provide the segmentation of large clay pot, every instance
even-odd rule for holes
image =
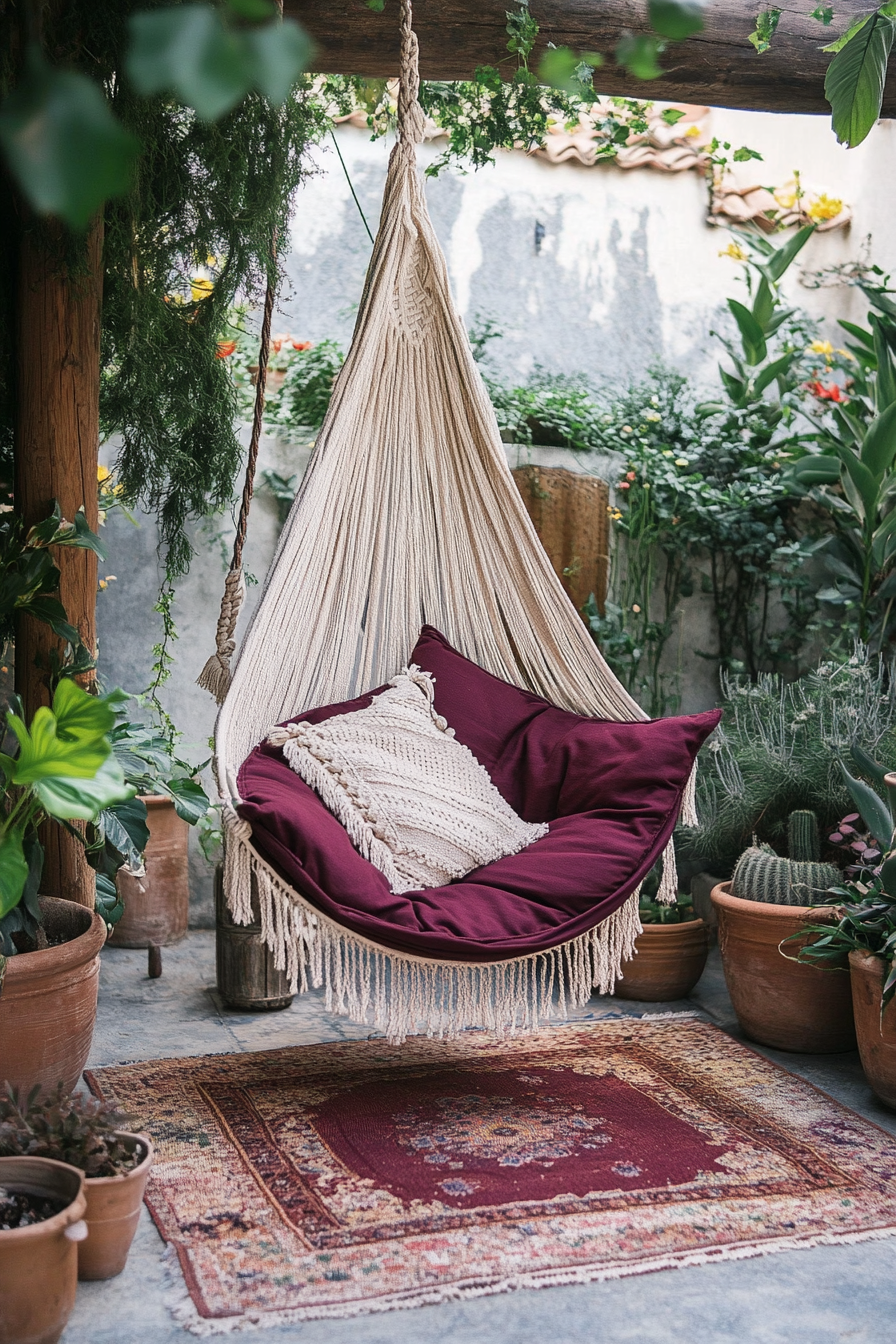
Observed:
[[[722,883],[710,895],[717,912],[720,948],[727,986],[738,1019],[745,1034],[756,1042],[787,1051],[811,1053],[835,1053],[854,1049],[856,1041],[848,969],[815,967],[790,960],[779,951],[779,944],[791,935],[800,932],[808,918],[819,923],[823,915],[807,907],[786,906],[740,899],[729,894],[730,883]],[[789,957],[795,957],[803,942],[797,941],[786,946]]]
[[[147,1134],[122,1134],[122,1138],[131,1151],[140,1150],[142,1157],[138,1165],[124,1174],[108,1177],[93,1177],[86,1180],[85,1189],[87,1204],[85,1215],[89,1236],[78,1245],[78,1278],[84,1280],[102,1280],[114,1277],[123,1271],[138,1224],[147,1178],[153,1159],[153,1146]]]
[[[151,945],[166,946],[180,941],[187,934],[189,910],[188,824],[177,815],[173,801],[166,796],[149,795],[141,797],[147,808],[150,837],[145,854],[145,876],[137,877],[121,869],[117,878],[119,893],[124,904],[124,913],[110,935],[110,945],[131,948],[145,948]]]
[[[8,958],[0,999],[0,1089],[7,1080],[25,1096],[35,1084],[50,1090],[62,1081],[68,1093],[76,1086],[89,1054],[95,1024],[100,960],[99,954],[106,937],[106,927],[100,916],[83,906],[59,898],[41,897],[42,924],[50,940],[66,939],[58,945]]]
[[[857,1039],[862,1065],[869,1084],[877,1096],[890,1108],[896,1109],[896,1004],[891,1002],[881,1017],[881,1001],[886,965],[882,959],[869,953],[857,950],[849,954],[850,973]]]
[[[87,1232],[83,1220],[86,1203],[83,1173],[66,1164],[48,1159],[25,1157],[0,1158],[0,1185],[15,1192],[63,1200],[66,1206],[53,1217],[24,1228],[0,1231],[0,1344],[57,1344],[74,1305],[77,1285],[78,1241]]]
[[[646,925],[636,940],[636,956],[622,964],[623,979],[617,982],[614,993],[619,998],[647,1001],[670,1001],[686,997],[702,975],[707,960],[709,943],[707,926],[701,918],[695,918],[682,923]]]

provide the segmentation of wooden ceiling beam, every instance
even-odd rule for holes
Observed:
[[[872,9],[871,0],[834,0],[835,17],[829,28],[809,17],[816,0],[778,1],[783,12],[770,50],[759,55],[748,41],[760,5],[759,0],[708,0],[704,31],[683,43],[671,44],[661,59],[665,76],[649,83],[636,80],[608,60],[594,78],[600,93],[763,111],[830,114],[824,95],[824,75],[831,57],[820,49],[843,31],[855,15]],[[285,0],[285,13],[299,19],[318,45],[314,68],[321,72],[391,78],[398,69],[397,0],[386,0],[384,12],[375,13],[359,0]],[[469,80],[478,65],[502,63],[507,57],[506,10],[513,8],[514,0],[415,0],[414,21],[420,44],[422,77],[431,80]],[[540,28],[535,62],[549,42],[582,51],[599,51],[609,58],[623,30],[645,32],[645,0],[531,0],[530,9]],[[896,82],[891,67],[882,115],[896,117]]]

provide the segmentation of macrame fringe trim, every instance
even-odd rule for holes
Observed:
[[[616,1264],[598,1264],[523,1273],[501,1279],[430,1287],[374,1299],[279,1310],[269,1312],[252,1309],[233,1317],[211,1318],[200,1316],[180,1275],[177,1257],[170,1242],[165,1253],[171,1286],[164,1299],[173,1318],[190,1333],[203,1338],[264,1329],[315,1319],[343,1319],[489,1296],[520,1290],[608,1281],[666,1269],[672,1269],[751,1258],[795,1250],[889,1239],[896,1236],[896,1226],[845,1233],[832,1232],[780,1237],[772,1241],[718,1246],[703,1250],[681,1251]]]
[[[641,931],[638,909],[639,888],[609,917],[579,937],[547,951],[496,963],[474,963],[435,961],[383,948],[329,919],[302,899],[255,850],[250,841],[251,826],[225,805],[225,890],[234,922],[245,925],[253,922],[252,891],[257,895],[262,938],[274,957],[275,967],[286,972],[293,993],[324,987],[326,1010],[381,1030],[393,1045],[422,1030],[427,1036],[449,1039],[474,1026],[503,1036],[535,1032],[541,1023],[587,1003],[595,991],[611,995],[621,974],[621,964],[635,954],[635,940]]]

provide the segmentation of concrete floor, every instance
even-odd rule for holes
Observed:
[[[394,1344],[669,1344],[890,1344],[896,1316],[896,1238],[889,1240],[785,1252],[765,1257],[671,1270],[604,1283],[526,1291],[342,1321],[307,1322],[258,1332],[259,1344]],[[297,999],[288,1011],[253,1016],[222,1010],[214,989],[214,933],[196,930],[178,947],[163,950],[164,970],[161,979],[146,978],[146,953],[109,948],[104,950],[98,1022],[89,1065],[93,1067],[141,1059],[245,1051],[369,1036],[369,1031],[326,1013],[317,992]],[[181,1272],[165,1257],[163,1244],[145,1210],[125,1272],[115,1281],[80,1284],[77,1303],[61,1344],[187,1344],[196,1338],[174,1322],[164,1302],[169,1291],[182,1292]],[[764,1049],[765,1054],[896,1135],[896,1115],[877,1103],[864,1081],[857,1055],[797,1056]],[[698,1008],[722,1028],[739,1035],[715,951],[690,1001],[667,1004],[641,1004],[597,997],[575,1016],[583,1018]]]

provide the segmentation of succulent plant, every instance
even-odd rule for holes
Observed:
[[[131,1170],[141,1156],[120,1138],[120,1131],[131,1128],[133,1117],[119,1111],[108,1103],[79,1095],[67,1096],[62,1084],[43,1096],[37,1087],[26,1098],[20,1099],[17,1091],[7,1084],[5,1095],[0,1095],[0,1156],[24,1156],[49,1158],[64,1162],[81,1170],[90,1178],[113,1176]]]
[[[824,892],[841,881],[840,871],[832,865],[821,863],[817,818],[812,811],[798,810],[788,816],[788,858],[780,857],[766,844],[750,846],[739,858],[734,871],[731,887],[732,895],[743,899],[782,905],[807,906],[821,899]]]

